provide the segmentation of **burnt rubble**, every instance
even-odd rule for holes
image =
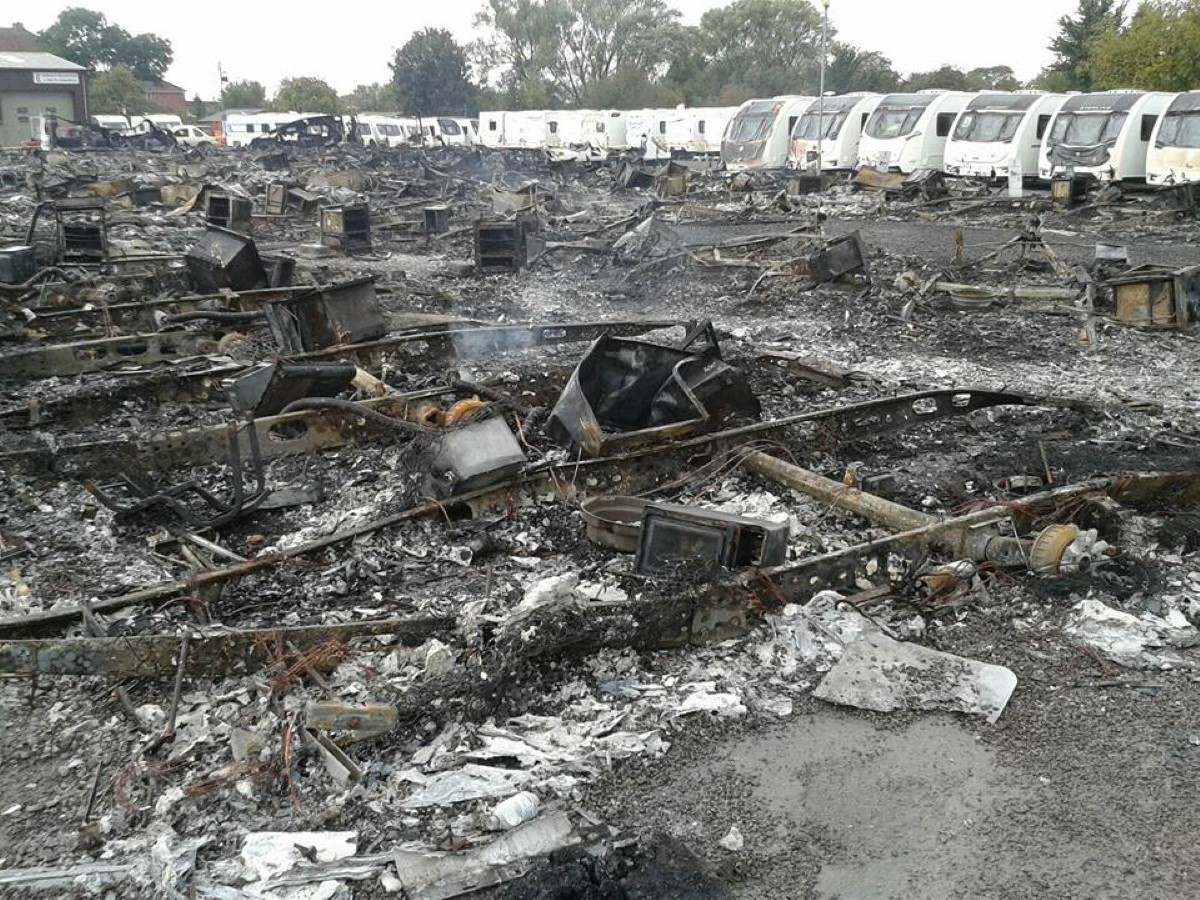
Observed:
[[[5,730],[0,891],[198,897],[544,895],[567,883],[586,896],[719,896],[754,879],[719,863],[746,846],[737,827],[702,849],[597,812],[623,776],[716,729],[765,729],[818,700],[863,712],[948,711],[1002,727],[1010,700],[1047,689],[1035,676],[1046,659],[1070,660],[1082,681],[1144,671],[1183,680],[1200,664],[1200,426],[1196,224],[1191,198],[1045,191],[1016,198],[978,184],[921,178],[837,180],[818,191],[767,173],[731,177],[704,164],[553,160],[537,152],[276,145],[235,153],[100,151],[0,155],[0,292],[0,664]],[[984,627],[1022,635],[1031,654],[990,653]]]

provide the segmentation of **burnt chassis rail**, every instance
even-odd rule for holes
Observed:
[[[513,508],[523,491],[573,501],[589,494],[607,493],[619,488],[624,493],[646,492],[675,477],[682,470],[756,440],[776,436],[795,426],[832,424],[836,433],[847,435],[857,421],[864,431],[855,437],[877,435],[885,422],[899,429],[912,421],[907,415],[877,416],[879,409],[891,405],[910,405],[921,402],[920,422],[962,414],[972,410],[1004,404],[1093,408],[1086,402],[1003,392],[952,390],[934,390],[830,410],[821,410],[702,436],[620,456],[546,465],[530,469],[515,481],[414,508],[290,550],[277,556],[256,558],[249,562],[202,573],[190,579],[160,584],[94,603],[95,612],[104,612],[142,603],[153,603],[277,566],[287,559],[321,551],[343,541],[432,514],[464,518]],[[57,628],[76,620],[82,613],[82,606],[35,613],[18,620],[0,620],[0,635]],[[930,406],[927,401],[937,396],[945,399]],[[865,409],[873,413],[865,420],[858,418]],[[224,433],[207,429],[211,439]]]
[[[364,366],[373,365],[391,351],[412,350],[427,359],[431,353],[438,356],[473,355],[534,349],[545,346],[593,340],[605,333],[620,336],[636,336],[652,331],[677,327],[689,328],[695,324],[676,320],[625,320],[621,321],[452,328],[406,333],[373,341],[341,345],[321,350],[289,355],[290,359],[302,361],[352,357]],[[87,374],[129,363],[148,364],[175,360],[200,354],[203,346],[214,345],[221,336],[220,332],[170,331],[96,339],[31,348],[0,356],[0,378],[38,378]]]
[[[998,405],[1010,405],[1091,408],[1088,403],[1067,398],[1044,398],[1012,392],[938,389],[821,410],[722,431],[645,450],[570,464],[570,477],[615,465],[625,468],[632,459],[648,463],[665,454],[672,459],[665,467],[677,466],[679,455],[689,456],[698,450],[730,447],[759,438],[775,438],[793,426],[816,424],[816,440],[829,447]],[[164,432],[136,441],[116,439],[0,453],[0,470],[40,471],[52,469],[71,474],[87,473],[93,477],[107,477],[130,465],[158,471],[184,466],[220,462],[224,457],[224,424],[202,428]],[[263,460],[336,448],[354,440],[370,440],[380,432],[352,417],[309,411],[256,419],[251,425],[257,433]],[[390,415],[410,416],[413,402],[455,391],[451,386],[366,401],[362,404]]]
[[[748,632],[764,615],[789,603],[803,603],[826,588],[852,593],[866,583],[892,582],[925,554],[921,548],[937,535],[962,534],[1015,517],[1014,509],[1001,505],[781,567],[749,571],[729,581],[649,600],[601,604],[579,614],[574,626],[578,645],[594,649],[604,646],[629,646],[641,649],[669,648],[735,637]],[[170,634],[109,638],[17,639],[13,637],[61,627],[83,613],[81,609],[38,614],[20,619],[0,620],[0,673],[18,675],[167,677],[178,671],[184,638]],[[185,673],[194,676],[217,676],[249,671],[276,661],[265,649],[289,642],[300,650],[328,640],[392,635],[402,642],[415,644],[435,635],[455,642],[456,620],[419,618],[368,620],[331,626],[298,626],[207,635],[189,642]],[[1200,472],[1129,473],[1061,487],[1023,499],[1019,513],[1024,516],[1052,515],[1063,504],[1085,495],[1102,495],[1134,508],[1185,508],[1200,505]],[[175,585],[169,585],[92,605],[91,611],[103,611],[175,595]],[[358,527],[299,549],[291,555],[300,555],[384,527],[377,524]],[[385,524],[396,524],[442,509],[433,505],[390,517]],[[255,560],[236,568],[239,575],[259,571],[280,560]],[[231,577],[218,571],[203,579],[209,584]]]

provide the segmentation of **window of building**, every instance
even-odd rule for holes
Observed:
[[[945,137],[950,134],[956,113],[940,113],[936,119],[936,136],[941,137]]]

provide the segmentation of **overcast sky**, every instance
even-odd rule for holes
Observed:
[[[307,75],[322,77],[344,94],[360,85],[389,79],[388,60],[413,32],[425,27],[444,27],[464,43],[474,38],[472,21],[483,0],[439,0],[435,2],[360,0],[292,5],[251,0],[201,0],[187,3],[156,0],[41,0],[22,9],[23,24],[34,32],[46,28],[64,7],[81,6],[97,10],[132,33],[154,32],[171,40],[176,58],[166,79],[209,100],[219,92],[217,64],[222,63],[231,80],[256,79],[273,91],[282,77]],[[832,0],[829,18],[841,39],[888,55],[901,73],[935,68],[945,63],[965,68],[1009,64],[1023,80],[1034,76],[1049,59],[1047,47],[1059,17],[1076,9],[1078,0],[1010,0],[997,4],[952,0]],[[708,8],[725,5],[717,0],[673,0],[687,23],[695,23]]]

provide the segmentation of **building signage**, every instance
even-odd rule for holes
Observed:
[[[76,72],[33,72],[33,80],[35,84],[56,85],[80,85],[80,74]]]

